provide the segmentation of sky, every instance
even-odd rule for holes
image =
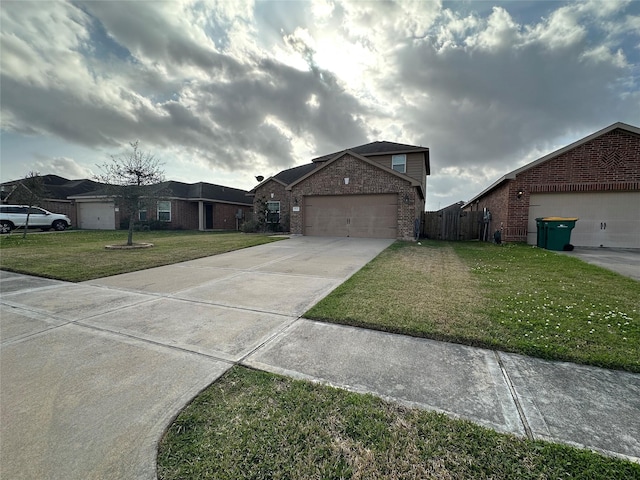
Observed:
[[[203,181],[247,190],[255,187],[257,175],[268,177],[284,169],[311,162],[312,158],[378,140],[429,147],[432,170],[427,182],[427,211],[468,200],[508,172],[619,121],[640,127],[640,1],[625,0],[545,1],[260,1],[242,0],[106,1],[42,2],[2,0],[0,10],[0,182],[21,178],[31,171],[74,179],[95,177],[111,156],[127,152],[130,142],[139,141],[140,149],[160,160],[166,179],[192,183]]]

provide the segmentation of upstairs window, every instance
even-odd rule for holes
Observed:
[[[159,201],[157,209],[157,217],[159,221],[170,222],[171,220],[171,201]]]
[[[280,217],[280,201],[268,201],[267,206],[266,219],[267,223],[279,223]]]
[[[392,169],[401,173],[406,173],[406,154],[400,154],[398,155],[393,155],[392,158]]]

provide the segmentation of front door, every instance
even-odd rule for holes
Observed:
[[[212,230],[213,228],[213,205],[211,204],[205,204],[205,229],[208,230]]]

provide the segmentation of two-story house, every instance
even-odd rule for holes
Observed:
[[[429,148],[381,141],[358,146],[342,151],[314,158],[311,163],[285,170],[263,181],[249,192],[254,196],[254,208],[256,215],[265,215],[268,223],[279,224],[293,234],[319,236],[389,238],[410,239],[416,238],[425,204],[426,179],[430,172]]]

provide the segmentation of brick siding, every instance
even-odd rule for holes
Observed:
[[[576,192],[627,191],[640,191],[640,137],[632,133],[619,129],[615,129],[547,161],[522,172],[512,180],[508,180],[467,207],[466,210],[482,210],[485,206],[492,212],[492,231],[503,227],[503,241],[527,241],[527,230],[530,195],[534,193]],[[523,192],[521,197],[517,198],[518,192]]]
[[[257,189],[255,194],[253,212],[257,215],[263,213],[259,212],[262,202],[273,201],[280,201],[280,217],[282,221],[283,216],[291,211],[291,192],[286,190],[286,187],[277,181],[273,180],[269,180]]]
[[[409,182],[350,155],[346,154],[301,182],[293,186],[290,192],[290,198],[298,200],[298,205],[303,205],[303,197],[311,195],[387,194],[392,193],[398,194],[398,223],[397,234],[400,239],[413,239],[414,225],[415,219],[420,217],[424,207],[424,202],[420,197],[416,187],[412,187]],[[298,212],[291,211],[291,233],[298,234],[303,234],[303,208]],[[348,177],[350,183],[346,186],[343,180]]]
[[[236,213],[240,208],[243,212],[243,218],[252,212],[252,207],[218,203],[214,203],[213,206],[213,228],[217,230],[235,230],[239,228],[243,220],[236,222]]]

